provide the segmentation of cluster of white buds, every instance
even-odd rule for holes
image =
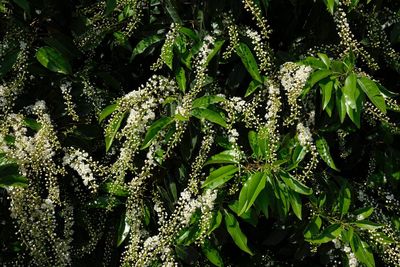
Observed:
[[[312,71],[312,68],[309,66],[301,65],[291,62],[287,62],[281,66],[280,73],[281,83],[285,90],[285,91],[291,111],[290,115],[285,121],[286,124],[289,125],[295,122],[299,118],[300,114],[301,107],[298,101],[298,98],[301,94],[308,79],[308,78]]]
[[[60,85],[61,92],[64,99],[64,103],[66,107],[66,111],[69,116],[71,116],[72,120],[77,121],[79,121],[79,117],[75,111],[76,107],[75,103],[72,100],[71,89],[72,91],[72,84],[70,81],[66,81]]]
[[[69,166],[79,174],[79,175],[82,179],[83,184],[93,190],[97,189],[98,185],[96,184],[93,172],[90,163],[92,160],[89,156],[87,152],[84,152],[78,149],[72,149],[72,148],[64,155],[63,160],[63,165],[65,166]]]

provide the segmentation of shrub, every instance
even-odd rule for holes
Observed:
[[[5,266],[377,266],[400,266],[400,204],[399,199],[400,157],[398,89],[400,85],[400,2],[393,0],[275,0],[211,1],[137,0],[76,1],[56,0],[1,0],[0,84],[0,189],[1,245],[0,262]]]

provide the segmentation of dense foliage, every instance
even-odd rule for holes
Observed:
[[[400,2],[396,0],[117,0],[0,0],[0,215],[0,265],[5,266],[353,266],[400,266],[400,105],[397,101],[400,85]]]

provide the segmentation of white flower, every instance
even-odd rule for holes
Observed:
[[[298,123],[297,126],[297,130],[298,138],[300,145],[304,146],[308,146],[311,142],[312,144],[313,139],[309,128],[304,126],[302,123]]]

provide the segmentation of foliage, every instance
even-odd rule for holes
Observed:
[[[400,138],[400,106],[397,100],[400,86],[400,2],[395,0],[249,0],[237,1],[189,0],[107,0],[103,1],[83,0],[0,0],[1,31],[0,52],[0,263],[4,266],[341,266],[400,266]]]

